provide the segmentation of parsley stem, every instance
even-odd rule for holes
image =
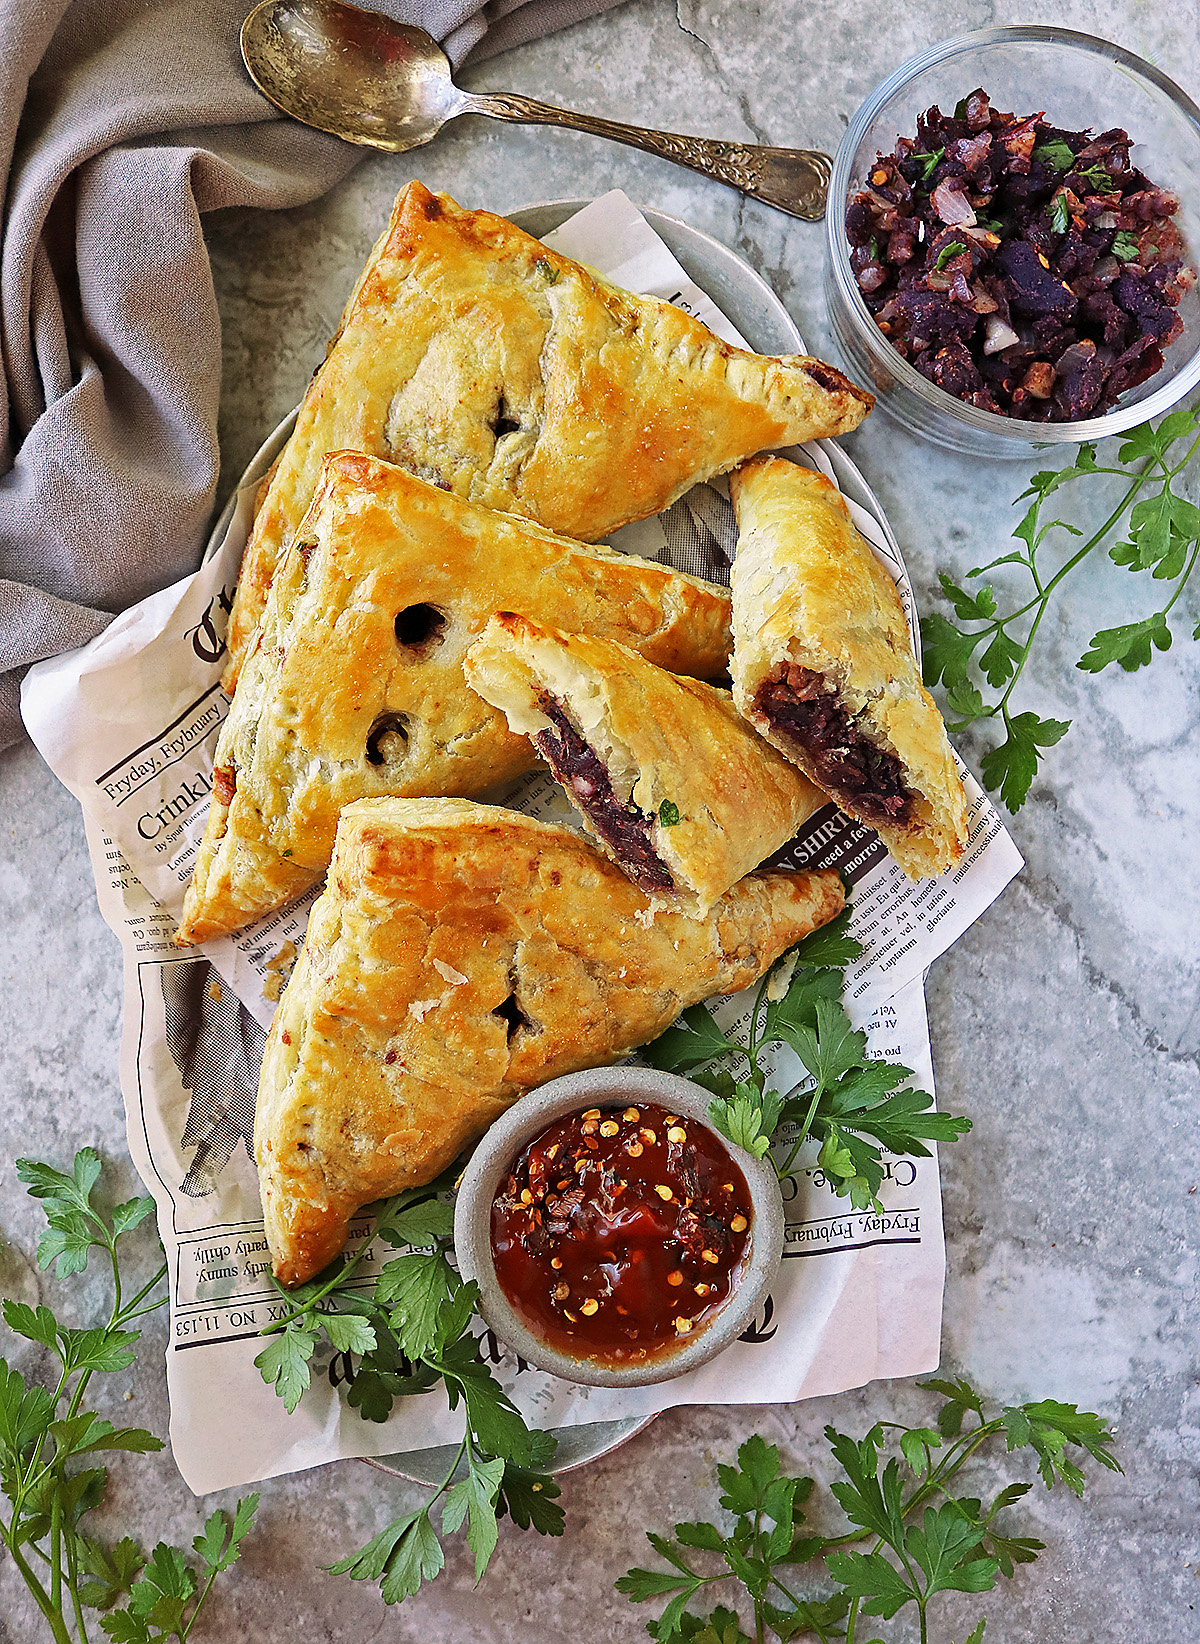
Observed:
[[[1200,447],[1200,433],[1189,447],[1183,459],[1173,467],[1167,469],[1161,456],[1158,460],[1163,464],[1168,481],[1173,478],[1187,466]]]
[[[73,1610],[75,1615],[78,1644],[88,1644],[88,1637],[82,1604],[79,1594],[79,1577],[77,1547],[74,1536],[69,1535],[66,1542],[66,1549],[68,1581]]]
[[[167,1277],[168,1266],[165,1260],[153,1277],[137,1293],[119,1316],[114,1316],[113,1324],[119,1326],[142,1314],[159,1308],[169,1299],[165,1293],[151,1305],[137,1312],[133,1311],[148,1293]]]
[[[848,1614],[844,1644],[855,1644],[856,1627],[859,1604],[859,1600],[856,1596],[852,1601]]]
[[[1197,556],[1200,552],[1200,540],[1198,540],[1190,559],[1178,582],[1173,595],[1161,613],[1164,617],[1168,614],[1187,584],[1197,560]]]
[[[61,1612],[62,1602],[62,1507],[60,1494],[56,1489],[51,1502],[51,1582],[50,1599],[56,1610]]]
[[[53,1605],[44,1588],[12,1539],[8,1538],[10,1555],[44,1616],[57,1644],[72,1644],[69,1632],[60,1612]]]
[[[781,1181],[790,1172],[805,1142],[808,1138],[811,1125],[821,1098],[825,1091],[823,1082],[818,1082],[814,1089],[811,1102],[798,1136],[790,1151],[782,1169],[777,1170]]]
[[[199,1595],[194,1610],[179,1635],[182,1644],[186,1641],[208,1597],[219,1570],[219,1561],[210,1566],[208,1577]]]
[[[1056,588],[1078,563],[1089,555],[1119,521],[1151,474],[1149,464],[1129,487],[1122,501],[1097,532],[1061,566],[1042,589],[1034,565],[1037,550],[1031,546],[1028,564],[1039,592],[1033,599],[1006,618],[999,626],[1017,619],[1036,606],[1037,612],[1022,646],[1022,653],[999,702],[992,710],[992,717],[998,711],[1002,714],[1007,731],[1011,724],[1007,709],[1007,704],[1023,672],[1032,650],[1034,639]]]

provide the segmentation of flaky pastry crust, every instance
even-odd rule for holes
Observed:
[[[278,561],[314,495],[324,455],[348,447],[392,460],[466,498],[532,519],[555,531],[588,542],[664,508],[692,485],[763,449],[847,431],[858,425],[874,401],[829,366],[802,356],[766,358],[732,348],[679,308],[623,291],[489,212],[469,210],[413,181],[403,191],[342,316],[342,323],[307,393],[248,543],[231,620],[226,688],[232,692]]]
[[[740,534],[731,575],[735,637],[732,673],[735,703],[766,739],[793,760],[845,810],[876,829],[893,856],[913,880],[942,873],[962,857],[969,836],[964,789],[939,712],[921,680],[901,602],[892,581],[852,523],[841,493],[823,476],[782,458],[760,457],[743,464],[729,482]],[[854,790],[832,780],[805,749],[763,710],[764,691],[773,681],[813,675],[833,691],[857,735],[898,771],[907,798],[902,818],[887,821],[866,807]]]
[[[528,740],[510,733],[504,716],[466,686],[463,655],[497,608],[516,609],[565,628],[622,638],[654,661],[679,672],[724,673],[730,644],[728,592],[665,566],[567,541],[533,524],[457,498],[387,463],[354,452],[331,455],[312,508],[273,585],[264,619],[218,742],[211,810],[186,898],[178,941],[192,944],[240,929],[318,882],[328,865],[341,808],[356,799],[381,795],[473,795],[526,769],[536,759]]]
[[[357,802],[343,812],[326,889],[312,911],[305,943],[268,1035],[257,1102],[255,1140],[267,1234],[279,1279],[295,1285],[321,1270],[342,1248],[350,1219],[363,1204],[433,1179],[524,1091],[563,1073],[614,1062],[665,1029],[688,1005],[751,985],[786,948],[840,912],[844,895],[836,873],[752,875],[729,892],[703,921],[665,912],[649,922],[645,897],[581,836],[513,812],[459,800],[383,800]]]
[[[654,905],[703,916],[729,888],[793,838],[803,821],[827,803],[826,795],[764,741],[737,712],[729,693],[704,682],[676,677],[619,643],[585,634],[566,634],[509,611],[495,616],[468,653],[463,667],[472,689],[506,714],[510,729],[533,739],[604,852],[640,886]],[[557,730],[550,712],[557,705],[599,766],[595,781],[586,766],[556,761]]]

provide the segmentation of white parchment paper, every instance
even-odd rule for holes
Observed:
[[[338,1391],[354,1370],[342,1355],[318,1363],[309,1392],[291,1418],[253,1367],[261,1329],[280,1309],[271,1287],[252,1155],[253,1097],[263,1036],[317,892],[237,936],[181,953],[170,941],[206,814],[216,739],[228,705],[219,688],[226,618],[251,516],[253,486],[245,486],[223,542],[199,571],[124,614],[88,646],[32,668],[22,692],[22,715],[40,752],[83,807],[101,911],[122,942],[126,982],[121,1071],[132,1157],[154,1198],[171,1272],[172,1337],[167,1356],[173,1454],[189,1486],[201,1493],[354,1455],[379,1455],[448,1442],[461,1430],[438,1391],[399,1402],[387,1424],[365,1424]],[[577,1387],[528,1368],[488,1334],[483,1348],[521,1409],[543,1426],[609,1420],[685,1403],[786,1401],[930,1370],[938,1361],[944,1258],[937,1159],[890,1161],[881,1214],[848,1210],[806,1152],[784,1185],[787,1225],[784,1263],[761,1317],[738,1343],[705,1368],[654,1388],[615,1391]],[[782,866],[838,865],[853,883],[853,928],[866,950],[846,980],[846,1009],[869,1036],[870,1054],[902,1059],[930,1092],[933,1080],[921,977],[928,965],[987,907],[1022,864],[993,807],[968,774],[972,844],[954,873],[912,887],[872,834],[829,805],[778,859]],[[733,343],[742,340],[619,191],[595,202],[549,237],[556,248],[592,264],[619,283],[678,302]],[[618,532],[613,545],[681,564],[701,550],[718,579],[733,550],[732,516],[724,489],[705,485],[658,518]],[[537,816],[577,826],[576,816],[549,777],[533,772],[494,797]],[[853,517],[895,579],[916,633],[912,597],[898,549],[883,518],[852,502]],[[716,1008],[721,1022],[734,1025],[750,1008],[748,994]],[[804,1073],[790,1053],[781,1053],[777,1076],[785,1090]],[[795,454],[835,476],[827,454],[815,445]],[[385,1251],[372,1253],[360,1270],[366,1285]],[[369,1236],[365,1219],[351,1237]]]

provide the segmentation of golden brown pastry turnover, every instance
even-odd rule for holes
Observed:
[[[343,811],[327,887],[313,908],[304,947],[274,1018],[264,1057],[256,1111],[255,1143],[267,1233],[277,1275],[287,1284],[302,1282],[324,1267],[343,1246],[350,1218],[364,1204],[434,1178],[523,1092],[560,1074],[613,1062],[664,1030],[684,1007],[753,984],[780,954],[842,909],[843,891],[835,872],[751,875],[731,890],[703,921],[668,912],[646,924],[647,901],[623,874],[578,834],[506,810],[464,801],[383,799],[358,802]]]
[[[828,365],[800,356],[765,358],[730,347],[680,308],[619,289],[490,212],[466,210],[414,181],[401,193],[309,389],[248,543],[231,621],[226,688],[232,691],[279,558],[311,501],[326,452],[348,447],[392,460],[466,498],[532,519],[557,532],[588,542],[664,508],[691,486],[759,450],[854,429],[874,402]]]
[[[618,642],[556,631],[508,611],[495,616],[468,653],[463,667],[472,689],[506,714],[511,731],[529,736],[600,846],[655,905],[702,916],[731,886],[793,838],[801,823],[827,803],[826,796],[739,717],[729,693],[704,682],[676,677]]]
[[[921,680],[901,602],[892,581],[852,523],[844,501],[828,479],[782,458],[763,457],[745,463],[729,482],[740,533],[732,573],[735,643],[732,671],[735,703],[756,728],[850,814],[875,829],[895,858],[913,880],[943,872],[962,856],[968,836],[965,794],[940,715]]]
[[[320,880],[330,859],[340,810],[354,799],[387,794],[471,796],[535,763],[532,745],[509,731],[504,716],[469,689],[462,673],[462,657],[495,609],[517,609],[560,627],[620,638],[656,662],[682,673],[723,674],[730,646],[728,592],[662,565],[567,541],[532,524],[456,498],[397,467],[355,452],[331,455],[314,504],[278,575],[216,751],[212,805],[185,904],[178,941],[193,943],[238,930]]]

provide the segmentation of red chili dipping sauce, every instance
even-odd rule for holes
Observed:
[[[492,1206],[491,1233],[495,1270],[502,1289],[527,1327],[559,1351],[621,1366],[655,1357],[683,1342],[726,1301],[740,1274],[751,1232],[751,1198],[744,1176],[717,1136],[703,1125],[651,1104],[590,1109],[552,1123],[522,1151],[498,1190]]]

